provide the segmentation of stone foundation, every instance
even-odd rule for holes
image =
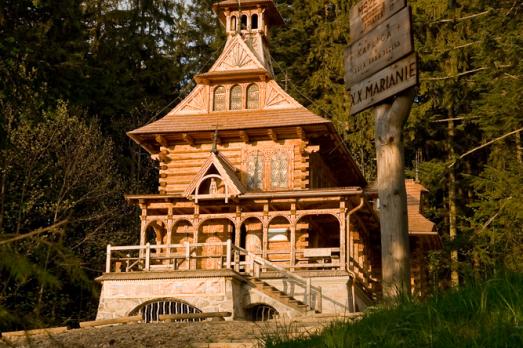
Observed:
[[[264,304],[274,307],[282,317],[292,318],[302,314],[250,285],[238,274],[229,270],[217,271],[138,272],[134,273],[116,273],[106,274],[98,279],[102,284],[102,288],[97,316],[97,320],[118,318],[128,316],[131,312],[144,303],[153,300],[170,299],[185,302],[197,308],[203,312],[231,312],[232,316],[227,320],[239,320],[246,319],[248,309],[257,304]],[[357,310],[363,310],[369,303],[362,298],[359,289],[355,290],[355,302],[352,298],[352,289],[349,276],[339,276],[319,277],[312,277],[312,286],[322,286],[322,313],[343,314],[354,311],[354,302]],[[281,279],[273,279],[267,278],[263,280],[278,289],[292,289],[293,298],[304,302],[304,292],[302,287],[289,288],[293,286]]]

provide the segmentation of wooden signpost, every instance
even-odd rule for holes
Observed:
[[[350,23],[352,44],[345,52],[345,75],[346,87],[350,90],[352,102],[351,116],[375,105],[376,128],[375,137],[377,160],[378,193],[380,201],[380,215],[382,262],[382,278],[383,294],[385,298],[395,297],[402,293],[410,293],[410,257],[406,198],[404,174],[403,126],[410,112],[418,79],[417,61],[413,46],[410,9],[404,0],[362,0],[351,9]]]

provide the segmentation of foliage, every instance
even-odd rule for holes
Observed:
[[[409,299],[404,299],[394,307],[388,308],[384,307],[376,308],[366,314],[365,318],[353,323],[338,322],[329,326],[319,334],[315,334],[308,338],[298,338],[293,340],[267,339],[266,347],[410,347],[515,347],[523,345],[523,332],[520,327],[523,316],[523,275],[519,273],[504,273],[483,282],[474,282],[459,290],[451,290],[433,297],[422,303]]]

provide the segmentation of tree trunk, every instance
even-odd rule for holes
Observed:
[[[392,104],[384,104],[376,107],[376,140],[378,190],[380,202],[380,214],[382,261],[382,273],[383,297],[388,298],[410,293],[410,257],[407,212],[407,205],[404,175],[404,160],[403,127],[411,108],[415,91],[412,87],[402,95],[398,96]]]
[[[449,233],[450,239],[453,244],[450,257],[451,275],[451,283],[453,287],[459,286],[458,261],[458,252],[454,244],[457,234],[457,219],[456,196],[456,180],[454,166],[449,168],[448,187],[449,209]],[[449,161],[455,161],[455,153],[453,148],[455,132],[454,121],[450,120],[448,123],[448,145]],[[448,117],[451,119],[454,117]]]

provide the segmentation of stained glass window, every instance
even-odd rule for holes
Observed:
[[[251,84],[247,89],[247,109],[258,109],[259,107],[259,89],[258,85],[254,84]]]
[[[225,88],[222,86],[217,86],[214,91],[213,106],[213,110],[216,111],[221,111],[225,110]]]
[[[271,184],[272,188],[288,188],[288,156],[282,152],[278,152],[273,155],[271,159]]]
[[[230,109],[233,110],[241,110],[242,108],[242,91],[240,85],[236,85],[231,88],[230,101]]]
[[[263,157],[259,154],[253,154],[248,157],[247,164],[247,174],[248,176],[247,185],[249,189],[256,189],[260,190],[263,189],[263,166],[264,168]]]

